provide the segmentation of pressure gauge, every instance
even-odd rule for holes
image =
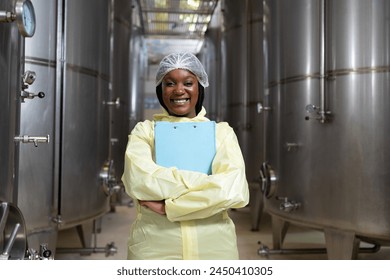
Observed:
[[[26,37],[31,37],[33,36],[35,32],[36,24],[35,13],[33,5],[30,0],[17,0],[15,8],[16,19],[18,27],[22,35]]]
[[[32,37],[34,35],[36,26],[35,13],[33,5],[30,0],[17,0],[15,6],[15,12],[4,11],[0,11],[0,22],[12,22],[16,20],[19,30],[22,36],[28,37]]]

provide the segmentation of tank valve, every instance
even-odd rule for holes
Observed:
[[[296,151],[298,150],[300,145],[297,143],[291,143],[287,142],[285,145],[286,148],[288,152]]]
[[[52,254],[51,250],[48,249],[48,245],[45,243],[41,244],[40,243],[40,247],[39,254],[41,259],[44,260],[48,260],[52,258]]]
[[[123,186],[120,181],[118,181],[115,175],[115,171],[114,164],[113,160],[107,160],[104,164],[99,174],[99,178],[101,181],[103,186],[103,190],[106,195],[109,196],[113,195],[115,193],[119,192],[123,187]]]
[[[113,101],[103,101],[103,104],[109,106],[116,106],[114,107],[119,108],[121,104],[120,98],[119,97],[117,98]]]
[[[309,105],[306,105],[305,109],[309,115],[315,113],[316,115],[315,119],[321,122],[322,123],[329,122],[331,119],[331,111],[325,111],[323,110],[318,106],[311,104],[307,104]],[[305,120],[309,120],[313,117],[307,116],[306,115]]]
[[[25,98],[32,99],[36,97],[43,98],[45,97],[45,93],[41,91],[36,94],[31,92],[26,91],[22,91],[20,95],[21,98],[22,96],[22,101],[24,104],[24,100]]]
[[[270,111],[271,109],[271,107],[267,107],[263,106],[264,105],[260,102],[258,102],[257,105],[257,113],[260,114],[264,111]]]
[[[26,84],[30,85],[34,83],[36,79],[36,73],[33,71],[27,70],[23,75],[22,80],[23,78],[24,88],[27,88],[28,86]]]
[[[111,256],[112,256],[117,253],[118,250],[114,243],[115,242],[110,242],[112,243],[108,243],[105,248],[105,255],[106,257]]]
[[[48,134],[46,137],[36,136],[37,137],[33,136],[24,135],[22,136],[15,136],[14,139],[15,142],[30,143],[34,143],[34,146],[37,147],[38,147],[38,143],[49,143],[50,139],[50,137]]]
[[[280,205],[279,209],[285,212],[291,212],[300,208],[301,207],[301,203],[293,201],[291,201],[286,197],[276,197],[277,200],[283,200],[283,201]]]
[[[52,222],[56,224],[60,227],[62,226],[60,225],[62,225],[64,221],[62,219],[61,215],[57,215],[56,217],[52,217]]]
[[[259,241],[258,243],[260,246],[258,250],[258,255],[268,258],[269,256],[270,251],[269,247],[263,244]]]
[[[32,99],[36,97],[43,98],[45,97],[45,93],[44,92],[40,92],[36,94],[26,91],[22,91],[21,94],[22,101],[20,102],[25,102],[24,100],[25,98]]]
[[[267,162],[263,162],[261,167],[259,171],[260,174],[261,190],[265,197],[268,198],[272,197],[277,187],[276,185],[277,183],[277,179],[274,171],[271,167]]]
[[[51,260],[53,259],[53,255],[51,250],[48,249],[48,244],[44,243],[43,242],[40,246],[39,252],[34,249],[30,248],[27,250],[26,259],[31,260]]]
[[[43,92],[41,92],[37,93],[37,94],[26,91],[27,88],[35,82],[36,78],[36,73],[33,71],[26,71],[23,76],[22,79],[23,84],[22,85],[22,90],[21,95],[22,101],[20,102],[25,102],[24,100],[25,98],[32,99],[36,97],[43,98],[45,97],[45,93]]]

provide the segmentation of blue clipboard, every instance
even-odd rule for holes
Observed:
[[[176,123],[161,121],[155,123],[155,146],[156,164],[166,167],[176,167],[182,170],[198,171],[210,175],[212,162],[215,156],[216,151],[215,136],[215,121],[199,122],[176,122]]]

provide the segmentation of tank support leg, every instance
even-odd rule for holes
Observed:
[[[342,260],[342,259],[346,260],[357,259],[357,256],[359,248],[360,240],[356,236],[354,232],[351,232],[333,229],[324,229],[328,259],[335,260]]]
[[[273,244],[273,248],[278,250],[282,248],[282,245],[287,232],[289,226],[289,222],[287,222],[274,216],[272,216],[272,230]]]
[[[257,184],[256,188],[252,188],[254,193],[252,201],[250,202],[251,206],[252,222],[252,231],[258,231],[261,220],[261,218],[263,214],[263,204],[264,206],[263,198],[263,194]]]
[[[65,254],[74,253],[78,253],[81,255],[90,255],[93,253],[105,253],[106,257],[113,255],[118,252],[113,241],[104,247],[97,247],[97,235],[101,230],[101,218],[99,218],[91,222],[87,222],[83,224],[76,226],[77,232],[81,242],[82,248],[57,248],[55,253],[61,253]]]
[[[83,248],[90,247],[92,243],[93,226],[93,222],[86,222],[86,223],[79,225],[76,226],[77,232]]]

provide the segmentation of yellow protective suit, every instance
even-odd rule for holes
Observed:
[[[249,193],[242,154],[234,131],[226,122],[216,123],[216,153],[212,166],[212,175],[195,172],[163,167],[154,163],[154,129],[155,121],[185,122],[198,122],[210,120],[205,117],[206,112],[203,107],[201,112],[194,118],[174,117],[166,113],[154,115],[154,121],[146,121],[138,123],[130,134],[125,156],[125,165],[122,180],[128,193],[134,200],[137,211],[136,219],[131,226],[128,244],[128,259],[171,259],[238,259],[238,254],[235,227],[227,212],[231,208],[237,208],[244,207],[249,202]],[[145,207],[139,205],[138,200],[165,200],[166,215],[160,215]]]

